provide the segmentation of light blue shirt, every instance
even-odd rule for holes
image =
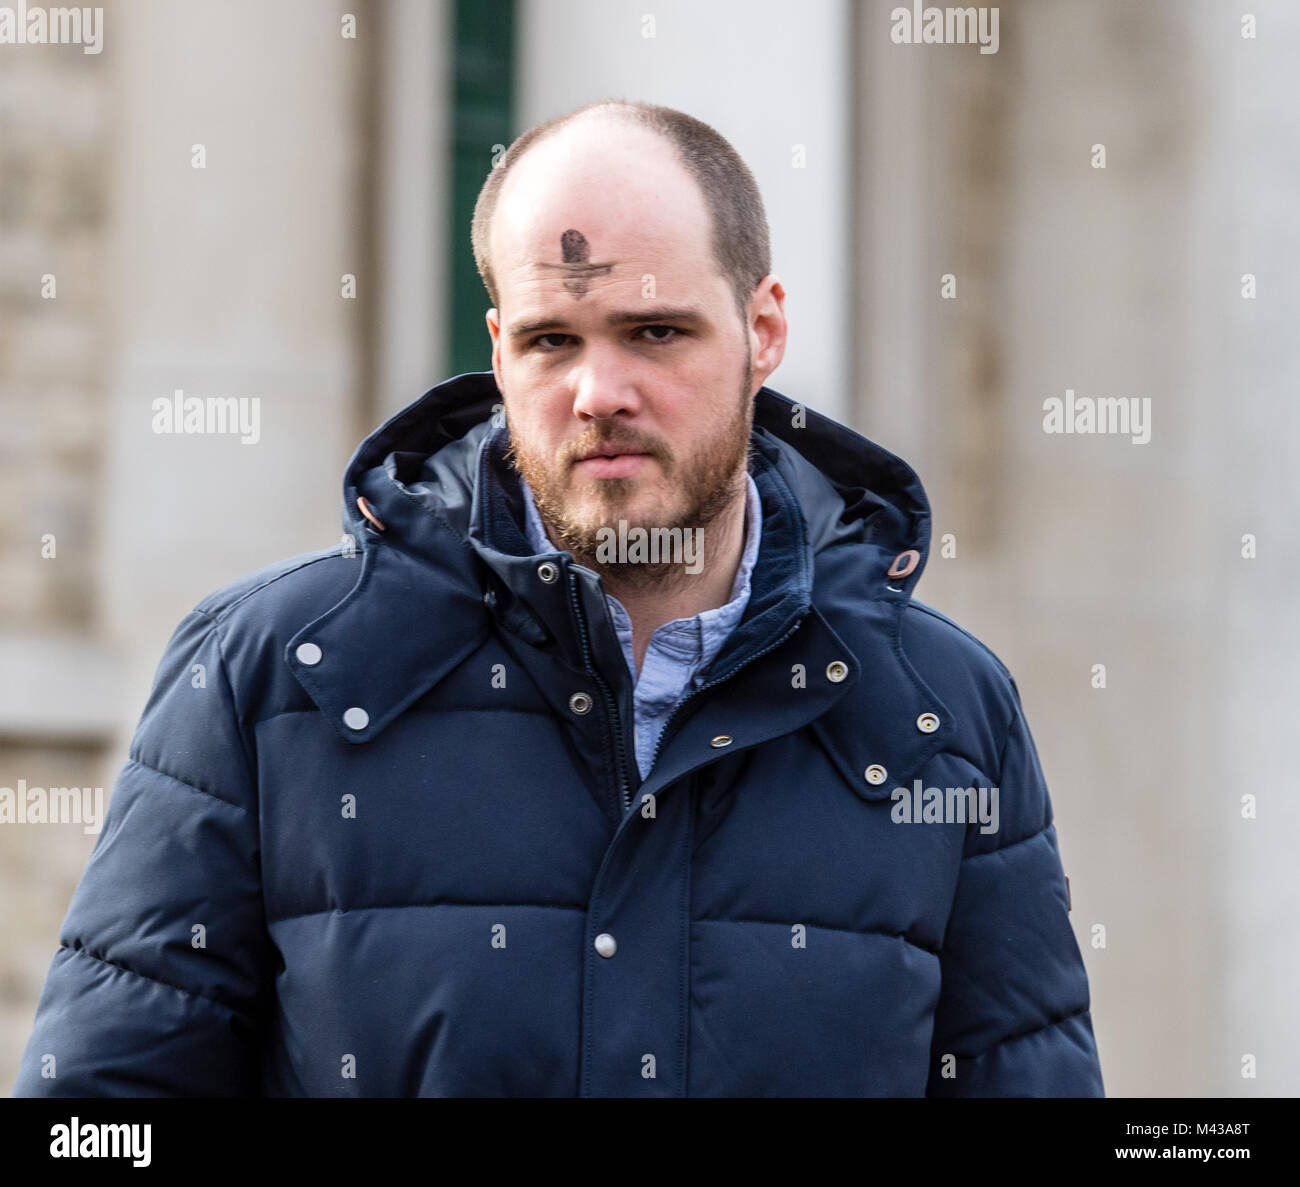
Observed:
[[[632,626],[627,612],[615,596],[606,593],[614,627],[634,683],[634,740],[637,764],[643,778],[647,778],[660,734],[676,706],[703,683],[702,673],[741,619],[750,597],[752,572],[759,550],[762,517],[760,495],[752,476],[746,474],[745,544],[727,604],[687,618],[677,619],[657,627],[649,640],[639,676],[636,671]],[[520,476],[528,539],[539,554],[558,551],[548,538],[528,484]]]

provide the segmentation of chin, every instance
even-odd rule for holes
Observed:
[[[654,491],[649,491],[635,479],[607,479],[598,484],[586,484],[572,501],[572,505],[582,518],[594,520],[609,518],[629,518],[629,511],[653,509],[657,502]]]

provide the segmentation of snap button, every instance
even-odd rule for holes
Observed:
[[[363,496],[358,496],[356,504],[361,513],[378,531],[382,532],[386,530],[384,525],[372,511],[369,501]]]
[[[847,677],[849,671],[848,667],[843,661],[835,660],[826,667],[826,675],[829,681],[836,683],[841,682]]]
[[[921,732],[928,733],[933,733],[939,728],[939,719],[935,714],[927,712],[920,715],[916,720],[917,727]]]
[[[908,576],[916,569],[920,559],[920,554],[917,550],[909,549],[898,554],[887,573],[890,578],[900,578]]]
[[[728,735],[718,735],[713,738],[710,743],[711,747],[716,748],[722,748],[730,745],[733,739]]]
[[[887,777],[887,772],[885,768],[878,764],[873,764],[867,767],[864,774],[867,781],[873,785],[878,785],[884,782]]]
[[[484,591],[483,600],[488,607],[494,607],[497,602],[497,596],[494,589],[490,588]]]
[[[592,707],[592,698],[583,691],[573,693],[569,699],[569,706],[572,711],[577,714],[586,714]]]
[[[555,582],[559,576],[559,570],[557,565],[549,561],[540,564],[537,569],[538,576],[544,583],[551,584]]]
[[[321,648],[316,644],[308,642],[299,645],[296,651],[296,657],[300,663],[310,666],[318,664],[322,657]]]
[[[369,714],[361,707],[351,707],[345,711],[343,718],[344,724],[353,730],[358,731],[365,729],[369,721]]]
[[[594,947],[598,954],[605,958],[610,958],[615,954],[617,947],[616,941],[612,935],[608,933],[601,933],[594,939]]]

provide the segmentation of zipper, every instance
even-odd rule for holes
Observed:
[[[612,728],[612,735],[615,764],[619,782],[619,799],[625,816],[630,807],[630,797],[626,768],[622,731],[615,700],[607,684],[594,665],[588,639],[586,620],[581,607],[577,591],[577,576],[570,570],[569,590],[570,598],[579,626],[579,637],[584,663],[588,672],[600,690]]]
[[[662,730],[656,743],[649,767],[652,771],[662,748],[668,740],[680,712],[698,696],[731,678],[734,674],[784,643],[799,627],[807,615],[806,611],[777,639],[732,667],[726,672],[708,681],[678,703],[671,713]]]

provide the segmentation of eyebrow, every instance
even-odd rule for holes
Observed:
[[[673,322],[694,326],[702,326],[706,319],[701,311],[693,307],[677,306],[660,306],[647,309],[616,311],[610,312],[605,319],[606,327],[615,328],[631,324],[647,324]],[[563,328],[569,323],[563,318],[552,317],[517,322],[508,330],[509,338],[515,342],[527,337]]]

